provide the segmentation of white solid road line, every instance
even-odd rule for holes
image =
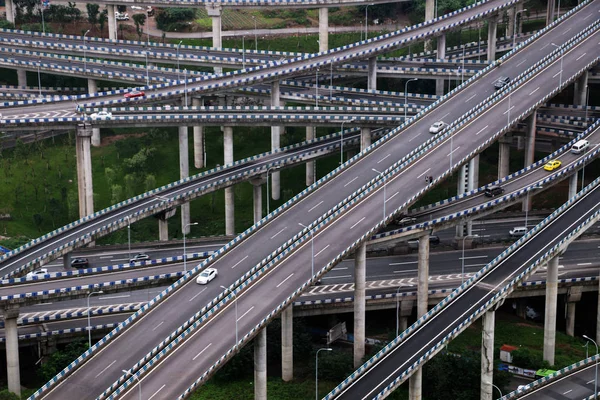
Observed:
[[[270,239],[272,240],[273,239],[278,235],[284,231],[287,227],[282,228],[279,232],[275,233],[273,236],[272,235]]]
[[[400,265],[416,264],[419,262],[417,261],[411,261],[407,262],[401,262],[389,263],[389,266]]]
[[[110,255],[108,256],[101,256],[98,258],[102,259],[113,258],[114,256],[115,255]]]
[[[247,254],[243,259],[239,261],[231,267],[233,269],[249,257],[248,256]]]
[[[102,374],[114,364],[115,364],[117,360],[115,360],[111,363],[96,375],[95,378],[97,378]]]
[[[99,300],[113,299],[122,298],[126,298],[132,296],[130,295],[122,295],[118,296],[114,296],[102,297],[98,297]]]
[[[314,206],[307,211],[310,212],[322,204],[325,201],[321,201]]]
[[[362,217],[362,218],[350,227],[350,229],[353,229],[355,227],[367,217]]]
[[[314,259],[315,258],[330,246],[329,244],[324,247],[324,248],[314,255]]]
[[[237,319],[238,322],[251,311],[256,307],[254,306],[253,306],[249,309]]]
[[[588,262],[584,263],[578,263],[575,265],[579,266],[583,266],[592,265],[592,263],[591,262]]]
[[[191,298],[190,298],[189,302],[193,301],[194,299],[206,290],[206,287],[204,287],[201,291],[196,294]]]
[[[148,398],[148,400],[152,400],[166,385],[167,384],[163,384],[153,395]],[[138,383],[139,385],[139,382]]]
[[[212,342],[211,342],[192,359],[194,361],[206,350],[212,345]]]
[[[580,56],[575,60],[578,61],[579,60],[587,54],[585,51],[581,56]]]
[[[154,331],[164,323],[164,321],[162,321],[151,330]]]
[[[344,187],[346,187],[359,178],[357,177],[359,176],[356,177],[344,185]]]
[[[471,259],[482,258],[486,258],[490,256],[487,255],[483,255],[479,256],[472,256],[466,257],[462,258],[464,257],[459,257],[459,259]]]
[[[293,273],[292,273],[282,281],[277,285],[276,284],[276,288],[278,288],[283,284],[290,278],[295,274]]]

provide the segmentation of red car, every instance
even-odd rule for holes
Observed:
[[[132,90],[134,91],[129,92],[124,95],[125,98],[132,98],[143,97],[145,96],[145,92],[136,90]]]

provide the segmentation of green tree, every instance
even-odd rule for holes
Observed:
[[[59,372],[71,363],[75,359],[87,350],[87,342],[81,339],[80,340],[70,343],[62,350],[60,350],[54,353],[48,358],[47,362],[42,365],[38,372],[41,379],[45,382],[51,379]]]
[[[156,179],[154,175],[150,174],[146,176],[145,183],[145,190],[146,192],[156,188]]]
[[[33,215],[33,217],[34,223],[38,229],[39,232],[41,232],[41,226],[43,222],[43,218],[41,214],[37,213]]]
[[[146,20],[146,14],[134,14],[133,16],[133,20],[135,24],[136,32],[138,36],[138,40],[141,41],[142,32],[142,28],[145,24]]]
[[[135,175],[133,174],[128,174],[124,176],[125,186],[125,190],[127,198],[131,198],[135,196],[136,192],[137,180]]]
[[[87,3],[86,6],[88,17],[88,21],[92,26],[93,29],[98,22],[99,14],[99,4]]]
[[[104,27],[108,19],[108,11],[105,9],[99,14],[98,21],[100,29],[100,36],[101,38],[104,30]]]
[[[109,186],[112,186],[115,181],[116,175],[116,174],[115,170],[109,167],[108,167],[106,168],[105,169],[105,174],[106,180]]]
[[[68,192],[67,199],[68,217],[70,221],[73,221],[78,219],[79,214],[79,210],[78,195],[75,191],[72,190]]]
[[[113,205],[118,203],[122,200],[123,196],[123,189],[121,185],[116,184],[111,186],[111,201]]]

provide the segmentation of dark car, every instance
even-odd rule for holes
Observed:
[[[497,90],[502,89],[502,88],[510,83],[510,77],[502,76],[494,82],[494,86],[495,90]]]
[[[71,260],[71,267],[76,268],[84,268],[89,266],[89,262],[87,258],[75,258]]]
[[[501,186],[497,185],[493,185],[486,188],[484,194],[485,192],[485,196],[490,197],[494,197],[498,195],[501,195],[504,191],[504,190]]]

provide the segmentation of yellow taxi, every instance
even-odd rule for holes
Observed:
[[[560,160],[551,160],[544,165],[544,170],[548,171],[552,171],[559,168],[562,164]]]

